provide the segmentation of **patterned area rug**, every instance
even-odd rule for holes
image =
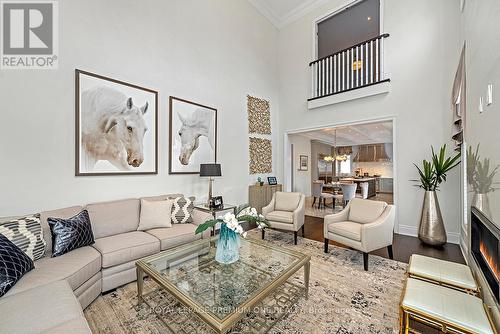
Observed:
[[[232,333],[247,333],[251,331],[266,333],[271,325],[270,333],[334,333],[338,334],[377,333],[399,333],[398,306],[403,287],[406,264],[370,255],[369,272],[364,272],[362,256],[359,252],[330,245],[329,254],[323,254],[323,244],[312,240],[300,238],[297,246],[293,245],[293,234],[269,230],[266,233],[266,242],[281,246],[311,255],[311,274],[308,301],[301,295],[300,286],[303,281],[303,269],[294,274],[282,289],[266,299],[263,303],[278,311],[280,317],[267,310],[257,314],[250,314],[235,327]],[[85,315],[93,332],[102,334],[149,333],[214,333],[198,317],[182,309],[175,299],[166,292],[159,290],[153,281],[145,280],[146,302],[137,307],[136,284],[131,283],[97,299],[85,311]],[[249,238],[260,238],[260,231],[254,230],[249,232]]]

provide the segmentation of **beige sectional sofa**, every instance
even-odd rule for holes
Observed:
[[[0,313],[2,317],[0,332],[17,333],[62,333],[71,330],[72,334],[90,332],[81,312],[102,293],[136,280],[135,262],[143,257],[209,236],[209,230],[202,235],[195,235],[195,230],[198,225],[211,218],[210,214],[195,210],[192,224],[172,224],[172,228],[160,228],[147,231],[137,231],[140,217],[140,199],[126,199],[116,201],[96,203],[43,212],[40,216],[46,247],[45,257],[35,262],[35,269],[27,273],[4,297],[0,298]],[[56,258],[51,258],[52,240],[47,218],[51,217],[62,218],[70,218],[84,209],[88,209],[95,240],[93,245],[77,249]],[[162,200],[183,195],[178,194],[143,198],[149,200]],[[37,318],[37,322],[31,322],[31,314]],[[20,319],[30,319],[28,325]],[[75,308],[75,304],[79,303],[81,307]]]

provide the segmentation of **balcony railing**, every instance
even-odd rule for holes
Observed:
[[[388,81],[384,73],[384,39],[390,36],[388,34],[384,34],[363,42],[325,57],[321,58],[310,63],[312,83],[312,93],[309,101],[320,98]]]

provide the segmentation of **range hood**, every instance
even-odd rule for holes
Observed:
[[[358,151],[353,160],[353,162],[390,162],[391,160],[389,156],[386,151],[386,145],[382,143],[383,144],[378,144],[362,145],[358,146]]]

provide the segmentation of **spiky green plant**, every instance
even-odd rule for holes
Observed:
[[[418,186],[427,191],[436,191],[439,187],[440,184],[446,181],[448,172],[459,164],[460,164],[460,153],[458,153],[453,157],[446,157],[446,145],[443,145],[440,149],[439,154],[436,154],[433,147],[431,145],[431,150],[432,154],[431,161],[423,160],[422,164],[422,168],[414,164],[418,171],[420,176],[420,179],[412,181],[419,182]]]
[[[477,162],[475,178],[476,188],[477,193],[482,194],[486,194],[494,191],[499,188],[493,188],[494,178],[496,175],[500,166],[496,166],[490,173],[490,160],[486,158],[482,161],[484,162],[479,161]]]
[[[470,186],[471,186],[472,190],[472,191],[477,192],[478,185],[476,181],[477,169],[476,169],[480,158],[479,153],[479,151],[480,145],[478,144],[474,153],[472,150],[472,146],[469,146],[467,150],[467,156],[466,154],[467,162],[467,181]]]

